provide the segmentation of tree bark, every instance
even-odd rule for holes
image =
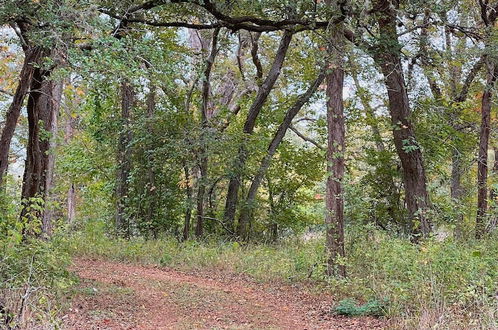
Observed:
[[[135,94],[132,86],[126,81],[121,82],[121,130],[118,143],[117,158],[118,168],[116,182],[116,209],[115,224],[118,235],[123,235],[126,237],[130,237],[131,231],[129,220],[126,214],[126,203],[129,187],[128,180],[131,169],[131,148],[129,147],[132,137],[130,122],[131,113],[135,100]]]
[[[477,184],[478,190],[477,211],[475,237],[479,239],[485,234],[485,227],[487,216],[488,197],[487,194],[488,159],[488,152],[490,129],[490,123],[492,100],[492,89],[496,80],[496,76],[498,73],[494,64],[488,63],[488,69],[486,86],[482,97],[481,106],[481,121],[479,147],[478,160],[478,180]]]
[[[243,133],[246,135],[252,135],[257,118],[269,95],[274,85],[280,74],[285,57],[292,38],[292,33],[289,31],[285,31],[280,43],[275,57],[270,70],[265,80],[259,88],[255,99],[251,105],[243,127]],[[240,145],[236,159],[233,165],[227,192],[224,216],[224,222],[231,230],[233,227],[238,200],[238,196],[240,185],[241,176],[245,166],[247,155],[247,151],[244,143]],[[240,237],[247,237],[245,226],[237,226],[237,235]]]
[[[271,163],[271,161],[278,147],[282,141],[294,118],[300,110],[309,100],[323,81],[325,77],[325,73],[323,69],[315,80],[303,94],[299,96],[295,103],[287,111],[283,121],[278,128],[273,138],[268,147],[266,155],[261,161],[257,172],[252,181],[245,201],[242,207],[238,225],[245,227],[244,232],[247,232],[247,228],[252,220],[253,215],[254,203],[258,190],[265,175]]]
[[[431,224],[427,214],[429,207],[429,199],[426,184],[426,176],[421,149],[417,141],[410,117],[411,111],[403,74],[400,56],[401,47],[398,41],[396,29],[396,18],[395,3],[390,0],[378,0],[375,5],[379,13],[377,19],[380,32],[380,42],[376,48],[372,50],[374,59],[383,73],[388,94],[389,104],[389,110],[392,122],[395,147],[402,164],[405,195],[409,218],[411,224],[412,240],[416,242],[422,236],[428,236],[431,231]]]
[[[326,274],[330,276],[346,277],[346,268],[340,259],[345,257],[344,236],[344,204],[343,181],[345,170],[345,125],[343,95],[344,81],[343,58],[344,54],[342,52],[343,47],[342,30],[340,26],[331,27],[331,36],[327,49],[330,60],[330,67],[325,78],[327,86],[326,90],[327,104],[327,170],[326,193],[326,212],[325,216],[326,232],[327,265]],[[331,4],[332,0],[327,2]]]
[[[22,190],[22,203],[21,218],[29,223],[37,219],[42,220],[42,234],[49,235],[51,231],[51,213],[45,204],[52,185],[54,158],[53,150],[57,131],[57,118],[60,107],[62,92],[62,83],[54,81],[49,79],[51,71],[36,67],[33,74],[27,106],[28,118],[28,141]],[[40,203],[42,207],[34,207]],[[25,231],[25,234],[32,234]]]
[[[49,134],[48,140],[43,142],[42,150],[46,150],[45,152],[47,159],[47,165],[45,179],[45,208],[42,221],[42,232],[46,235],[52,235],[52,219],[54,211],[54,196],[52,196],[52,190],[53,186],[56,155],[55,153],[56,147],[58,128],[58,117],[60,109],[61,100],[63,89],[63,82],[51,82],[51,86],[48,87],[52,93],[51,96],[52,100],[47,100],[47,102],[54,103],[51,108],[47,107],[49,112],[44,116],[48,120],[42,119],[45,123],[45,132]]]
[[[42,49],[41,47],[30,47],[25,50],[25,56],[23,66],[19,76],[19,82],[11,104],[5,116],[5,122],[0,139],[0,186],[3,185],[3,180],[8,168],[8,161],[10,149],[10,145],[14,134],[25,98],[29,91],[35,69],[35,67],[40,65],[42,57],[48,55]]]
[[[197,237],[202,237],[204,230],[204,213],[205,195],[208,176],[208,150],[207,131],[209,127],[208,121],[210,110],[209,111],[210,85],[210,78],[212,69],[218,49],[217,50],[218,36],[220,31],[219,27],[213,31],[211,46],[211,51],[206,61],[206,65],[204,73],[202,88],[201,124],[200,145],[201,145],[199,166],[200,176],[198,180],[197,201],[197,218],[195,232]]]

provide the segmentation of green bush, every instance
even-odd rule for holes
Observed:
[[[0,316],[0,324],[9,323],[9,327],[31,328],[36,325],[57,323],[58,301],[71,285],[73,281],[67,269],[70,259],[65,247],[68,245],[62,235],[55,235],[53,239],[49,241],[38,239],[28,239],[22,240],[20,234],[12,230],[8,234],[0,237],[0,305],[3,311]]]
[[[335,314],[349,316],[372,316],[379,317],[385,315],[386,311],[387,301],[371,300],[364,304],[358,304],[354,299],[348,298],[340,301],[336,307],[332,310]]]

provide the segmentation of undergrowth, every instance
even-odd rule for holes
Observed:
[[[61,305],[58,303],[73,284],[73,279],[67,269],[70,261],[69,255],[65,249],[67,245],[62,236],[55,235],[52,240],[48,241],[36,239],[29,239],[21,241],[19,235],[9,234],[0,239],[0,329],[53,329],[59,325],[60,321],[58,313]]]
[[[210,240],[202,242],[190,241],[181,243],[173,239],[144,240],[140,239],[111,239],[105,235],[104,225],[93,223],[80,232],[75,233],[69,242],[69,247],[73,255],[172,267],[183,270],[207,268],[248,275],[257,280],[302,281],[313,281],[316,288],[332,293],[338,301],[345,299],[348,304],[335,306],[349,315],[385,315],[396,320],[399,327],[408,328],[442,328],[453,329],[466,327],[493,328],[497,325],[498,255],[498,240],[493,237],[479,241],[471,240],[460,242],[449,238],[443,241],[429,240],[415,246],[407,240],[396,238],[370,228],[359,231],[349,231],[347,242],[347,279],[331,279],[324,276],[324,245],[322,239],[309,240],[289,239],[273,245],[257,244],[242,245],[236,242]]]

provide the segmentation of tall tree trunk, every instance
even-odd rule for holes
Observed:
[[[325,77],[325,70],[322,70],[314,81],[304,93],[300,95],[294,104],[287,111],[284,119],[278,128],[269,146],[266,154],[261,161],[257,172],[252,181],[245,201],[242,207],[239,222],[239,226],[248,227],[252,219],[255,199],[259,188],[264,177],[271,163],[271,161],[278,147],[282,141],[294,118],[300,110],[308,101],[323,81]]]
[[[478,192],[476,225],[475,237],[479,239],[485,234],[485,225],[487,217],[487,212],[488,198],[487,194],[488,158],[488,152],[490,129],[490,123],[492,100],[492,89],[496,80],[496,76],[498,73],[494,64],[488,63],[488,69],[486,86],[482,97],[481,110],[481,121],[479,147],[478,162],[478,183],[477,181]]]
[[[129,220],[126,214],[126,201],[129,189],[128,180],[131,169],[131,150],[130,145],[132,137],[130,122],[131,113],[135,100],[135,94],[132,86],[126,81],[121,82],[121,130],[118,143],[117,158],[118,168],[116,186],[116,209],[115,224],[118,235],[125,235],[126,237],[130,237],[131,231]]]
[[[192,188],[190,182],[190,175],[188,166],[184,163],[184,173],[186,180],[186,195],[187,203],[185,213],[184,223],[183,234],[183,241],[189,240],[190,226],[192,210]]]
[[[330,67],[325,78],[327,86],[326,90],[327,106],[327,171],[326,194],[326,212],[325,216],[326,232],[327,267],[326,272],[327,276],[335,276],[346,277],[346,268],[340,259],[345,257],[344,236],[344,206],[343,179],[345,171],[345,124],[343,98],[344,78],[342,44],[343,46],[341,26],[332,27],[330,42],[327,48],[330,59]],[[332,0],[327,2],[332,5]]]
[[[431,224],[427,214],[429,207],[429,199],[426,184],[426,178],[421,149],[416,139],[412,123],[410,119],[410,109],[408,96],[404,80],[400,56],[401,46],[398,41],[396,29],[396,18],[395,3],[390,0],[377,0],[376,7],[379,12],[377,20],[379,25],[380,35],[380,42],[376,48],[372,50],[374,59],[381,69],[384,77],[389,99],[389,110],[392,122],[395,147],[402,164],[405,196],[411,228],[413,241],[417,241],[422,236],[427,236],[431,231]]]
[[[156,190],[156,181],[154,165],[154,146],[149,142],[147,146],[147,165],[147,185],[146,183],[148,197],[150,201],[147,211],[146,210],[147,221],[152,224],[152,220],[156,211],[156,203],[157,197]],[[149,87],[150,90],[146,100],[147,110],[147,117],[148,121],[147,126],[150,134],[155,134],[153,122],[156,105],[156,88],[152,83]],[[158,229],[154,225],[151,229],[154,237],[156,237]]]
[[[211,89],[210,84],[211,71],[213,66],[218,49],[217,50],[218,36],[221,28],[216,28],[213,32],[211,44],[211,51],[206,61],[206,65],[204,73],[202,88],[201,124],[200,144],[201,146],[199,154],[200,158],[199,164],[200,176],[198,180],[197,203],[197,218],[195,231],[196,237],[202,237],[204,230],[204,213],[205,195],[208,176],[208,145],[207,136],[209,112],[209,101]]]
[[[54,82],[50,81],[51,85],[47,88],[52,92],[49,96],[53,99],[46,101],[51,103],[52,105],[47,107],[47,112],[44,117],[48,119],[46,120],[42,119],[45,123],[44,131],[49,133],[49,137],[43,143],[42,150],[46,150],[45,152],[47,160],[45,179],[45,208],[42,221],[42,232],[47,235],[51,235],[52,231],[52,219],[54,211],[54,197],[52,193],[56,155],[55,153],[58,129],[58,117],[60,109],[61,100],[63,89],[63,82]]]
[[[457,87],[461,77],[461,66],[453,65],[454,61],[452,39],[452,35],[449,27],[445,27],[445,51],[447,58],[447,62],[449,74],[448,79],[449,79],[450,93],[451,97],[454,102],[462,102],[466,100],[466,95],[459,96]],[[450,195],[455,206],[458,209],[461,205],[461,200],[464,194],[464,192],[461,184],[462,166],[462,156],[460,151],[456,148],[452,148],[451,168],[450,191]],[[450,118],[450,122],[453,129],[457,129],[456,118],[459,114],[459,112]],[[457,228],[460,226],[463,220],[463,214],[458,214]],[[443,13],[442,16],[445,22],[447,21],[446,13]],[[465,84],[470,84],[470,82]]]
[[[243,127],[243,132],[246,136],[252,134],[259,114],[267,99],[274,85],[280,74],[283,63],[285,59],[288,48],[292,38],[292,32],[286,30],[281,40],[275,57],[270,70],[265,80],[259,88],[255,99],[251,105]],[[242,143],[239,148],[237,157],[233,165],[227,192],[224,216],[225,223],[231,230],[233,227],[238,200],[238,196],[242,172],[244,171],[247,157],[247,151],[244,143]],[[246,226],[237,226],[237,235],[243,238],[247,237]]]
[[[3,183],[4,177],[7,171],[8,165],[8,159],[10,150],[10,146],[26,95],[28,94],[34,72],[36,66],[39,66],[43,57],[47,55],[47,53],[43,51],[41,47],[30,47],[25,50],[25,54],[23,66],[19,76],[19,82],[11,104],[5,116],[5,124],[2,131],[0,139],[0,187]]]
[[[42,234],[49,235],[51,230],[50,214],[47,210],[46,205],[48,195],[52,184],[54,160],[53,150],[57,126],[57,118],[60,107],[62,92],[62,83],[49,80],[50,72],[39,67],[34,70],[31,84],[27,107],[29,132],[24,174],[23,178],[22,195],[23,206],[21,213],[21,218],[29,222],[38,219],[42,220]],[[42,207],[33,207],[37,204],[43,204]],[[32,234],[27,232],[25,230],[25,234]]]
[[[76,216],[76,189],[75,184],[71,179],[67,193],[66,200],[66,219],[68,224],[73,224],[75,220]],[[70,143],[74,136],[74,129],[75,121],[70,109],[70,107],[67,107],[66,114],[65,132],[64,137],[64,141],[66,145]]]

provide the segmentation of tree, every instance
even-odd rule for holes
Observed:
[[[343,182],[345,170],[345,123],[343,98],[344,80],[344,50],[343,31],[340,25],[330,27],[330,40],[327,46],[328,57],[330,62],[326,76],[327,128],[327,170],[326,193],[326,214],[325,218],[326,230],[327,268],[326,272],[328,276],[346,276],[346,268],[341,258],[345,258],[344,233],[344,201]],[[331,6],[336,6],[339,4],[328,1]]]
[[[19,78],[19,82],[11,104],[6,115],[5,125],[3,127],[0,139],[0,184],[2,184],[8,167],[10,146],[26,95],[28,94],[35,68],[37,66],[41,65],[43,54],[42,48],[38,46],[32,46],[30,47],[26,45],[24,49],[25,56],[23,66]]]
[[[121,92],[121,130],[118,143],[117,160],[118,168],[116,180],[116,210],[115,223],[118,234],[130,237],[131,234],[130,221],[126,213],[126,202],[129,191],[129,186],[128,182],[131,169],[131,151],[130,144],[132,139],[131,122],[131,114],[135,101],[135,93],[129,81],[123,81],[120,86]]]
[[[200,111],[201,111],[201,129],[199,159],[199,166],[200,176],[198,181],[197,200],[197,219],[195,232],[197,237],[202,237],[204,229],[203,226],[205,213],[204,212],[205,194],[208,175],[208,145],[207,140],[208,120],[210,116],[209,111],[209,97],[211,92],[210,83],[210,78],[212,69],[218,49],[218,39],[220,28],[216,28],[213,32],[212,36],[210,53],[206,61],[206,65],[202,81],[202,103]]]
[[[427,213],[429,209],[429,198],[426,185],[426,177],[422,151],[415,135],[413,124],[410,118],[411,111],[400,57],[401,47],[398,40],[396,25],[398,3],[390,0],[378,0],[373,4],[379,30],[379,43],[370,49],[374,59],[384,76],[389,102],[389,108],[393,129],[394,143],[402,165],[405,194],[405,198],[412,228],[413,240],[417,241],[422,236],[427,236],[431,231],[431,223]]]
[[[244,135],[250,135],[253,133],[256,121],[263,106],[280,74],[283,63],[292,38],[292,31],[285,31],[282,37],[273,62],[271,67],[264,81],[259,88],[256,96],[248,112],[243,128]],[[241,182],[241,174],[243,173],[247,157],[247,151],[244,143],[240,145],[236,159],[233,165],[227,193],[224,216],[225,222],[230,226],[233,224],[238,200],[239,189]],[[237,227],[237,235],[244,239],[248,239],[248,229],[246,223],[239,223]]]
[[[42,233],[51,234],[51,218],[50,210],[46,207],[47,197],[52,187],[53,172],[55,159],[51,152],[54,147],[54,141],[57,130],[57,118],[59,111],[62,93],[62,82],[48,80],[53,69],[46,69],[42,66],[35,69],[30,87],[30,93],[27,105],[29,133],[22,190],[23,207],[21,213],[21,219],[26,218],[29,223],[37,219],[42,219]],[[58,50],[52,50],[51,58],[57,56]]]
[[[487,76],[485,89],[481,101],[481,121],[478,160],[478,180],[477,184],[478,190],[477,208],[476,227],[476,238],[481,238],[485,232],[488,207],[488,191],[487,187],[488,171],[488,153],[490,130],[491,109],[492,99],[492,92],[498,73],[498,69],[495,64],[488,60],[487,67]]]

